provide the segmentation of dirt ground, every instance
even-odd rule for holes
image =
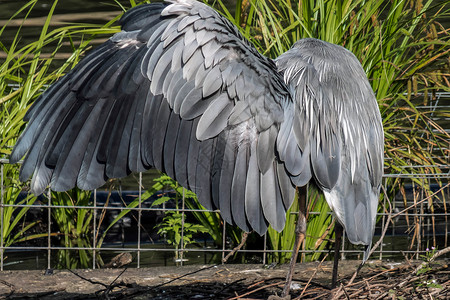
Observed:
[[[287,264],[265,269],[262,265],[237,265],[199,266],[191,266],[132,269],[56,270],[46,275],[44,271],[0,271],[0,298],[5,299],[173,299],[267,299],[272,296],[281,294],[287,270]],[[360,274],[349,283],[358,265],[358,261],[341,261],[339,272],[339,288],[330,290],[332,262],[297,264],[291,291],[291,299],[364,299],[450,299],[450,268],[445,260],[434,263],[429,269],[415,272],[421,263],[408,261],[397,263],[391,263],[383,261],[370,261],[361,269]]]

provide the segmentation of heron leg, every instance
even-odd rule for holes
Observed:
[[[340,252],[341,243],[342,241],[343,229],[342,225],[338,222],[336,220],[335,225],[335,250],[334,261],[332,277],[332,286],[333,290],[336,287],[338,274],[338,268]]]
[[[306,208],[307,190],[307,186],[297,187],[297,192],[299,204],[299,213],[297,222],[295,230],[296,237],[295,238],[294,246],[291,258],[289,269],[287,274],[286,281],[282,294],[282,297],[289,295],[292,279],[297,258],[300,247],[302,243],[305,238],[306,232]]]

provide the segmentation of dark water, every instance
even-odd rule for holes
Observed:
[[[13,250],[6,250],[5,257],[4,270],[43,270],[47,269],[47,250],[21,251]],[[140,257],[140,267],[150,267],[173,266],[181,265],[175,261],[174,250],[164,244],[160,243],[151,245],[142,245]],[[219,264],[222,257],[220,253],[192,251],[185,251],[184,256],[183,265],[215,264]],[[116,246],[118,251],[101,251],[101,258],[103,262],[108,263],[114,257],[120,253],[128,252],[126,248],[122,248],[122,246]],[[52,250],[51,255],[51,268],[58,269],[66,269],[67,267],[63,265],[64,260],[58,264],[57,258],[60,253],[56,250]],[[133,258],[133,262],[126,267],[137,267],[137,252],[133,251],[129,251]],[[76,257],[77,251],[70,251],[72,256]],[[195,247],[189,247],[200,251],[203,248]],[[84,268],[93,268],[91,263]],[[129,245],[134,248],[137,245]],[[206,246],[210,249],[211,245]],[[75,268],[83,268],[79,266]],[[96,268],[100,267],[97,264]],[[146,251],[151,248],[152,250]]]
[[[103,23],[110,20],[107,12],[117,12],[117,14],[121,13],[123,8],[127,9],[131,7],[129,1],[125,0],[119,0],[115,1],[111,0],[96,1],[86,0],[60,0],[57,5],[54,14],[57,19],[64,21],[64,18],[76,22]],[[53,0],[39,0],[34,6],[28,18],[30,18],[37,23],[26,25],[29,26],[36,26],[35,33],[39,32],[38,18],[46,17],[49,13],[50,9],[54,2]],[[30,1],[24,0],[12,1],[8,0],[6,1],[0,1],[0,20],[7,20],[17,12],[22,7]],[[26,13],[21,13],[18,18],[24,17]],[[44,25],[42,21],[40,25]],[[73,16],[75,13],[76,17]]]
[[[129,1],[121,0],[116,2],[111,0],[100,1],[78,0],[60,0],[57,5],[49,29],[51,30],[58,27],[73,24],[99,24],[103,25],[123,12],[123,8],[128,9],[130,6]],[[30,43],[34,42],[39,39],[42,27],[54,1],[45,0],[36,2],[28,17],[24,11],[18,15],[13,21],[9,23],[0,37],[0,41],[8,50],[20,27],[19,42],[19,48]],[[0,1],[0,28],[4,26],[15,13],[29,1],[21,0],[19,1]],[[66,40],[63,47],[57,52],[55,63],[55,68],[72,54],[69,40]],[[92,43],[93,45],[101,43],[106,40],[109,36],[98,36]],[[44,53],[53,53],[54,45],[44,47]],[[75,43],[84,37],[80,36],[74,36]],[[5,54],[0,51],[0,59],[4,58]],[[121,8],[118,3],[123,4]],[[25,23],[22,20],[26,17]]]

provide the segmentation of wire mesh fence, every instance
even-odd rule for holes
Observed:
[[[116,182],[82,197],[78,194],[56,193],[49,191],[35,199],[19,186],[16,197],[7,191],[10,184],[17,185],[16,181],[8,180],[5,168],[19,168],[9,164],[7,160],[0,160],[1,192],[0,214],[1,218],[0,269],[17,269],[90,267],[97,268],[120,252],[132,253],[133,266],[138,268],[158,265],[218,263],[233,249],[232,237],[236,239],[236,232],[233,227],[220,220],[222,243],[214,243],[208,234],[195,234],[191,226],[195,221],[192,214],[217,211],[188,207],[184,192],[178,199],[171,190],[160,190],[150,198],[146,191],[151,188],[155,173],[137,173],[124,182]],[[387,233],[379,247],[371,258],[388,259],[402,258],[405,254],[416,259],[432,247],[444,248],[448,246],[449,214],[447,207],[450,197],[450,173],[436,174],[388,174],[384,176],[383,196],[377,218],[374,242],[378,240],[385,229]],[[290,249],[270,249],[267,234],[262,237],[257,236],[255,246],[239,250],[240,255],[246,255],[245,262],[270,263],[274,254],[290,252]],[[161,224],[167,214],[177,214],[178,221],[164,226],[179,226],[178,239],[183,242],[187,236],[189,243],[170,243],[170,237]],[[363,249],[354,246],[344,239],[341,252],[342,258],[362,258]],[[391,200],[384,192],[390,189],[391,179],[402,180],[402,184]],[[315,250],[301,249],[302,254],[331,251],[329,249]],[[170,195],[177,203],[157,200]],[[320,214],[316,211],[309,211],[309,215]],[[429,190],[423,188],[426,182]],[[162,202],[155,206],[155,201]],[[73,226],[65,228],[68,223]]]

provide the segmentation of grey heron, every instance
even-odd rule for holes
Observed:
[[[25,156],[19,178],[24,181],[31,177],[31,192],[41,194],[48,186],[55,191],[65,191],[76,186],[86,190],[98,188],[109,178],[119,178],[154,167],[164,172],[197,194],[200,203],[208,209],[219,209],[224,220],[246,231],[253,230],[262,235],[270,225],[279,232],[284,228],[286,211],[292,204],[296,187],[304,187],[313,180],[324,193],[326,200],[353,244],[371,245],[383,169],[383,132],[381,118],[376,99],[361,64],[351,52],[340,46],[312,38],[301,39],[289,50],[274,60],[264,57],[242,36],[234,25],[207,5],[193,0],[173,0],[168,2],[136,6],[120,19],[122,30],[90,53],[71,71],[45,91],[33,104],[24,118],[28,123],[13,150],[9,161],[16,162]],[[304,233],[304,225],[298,233]]]

